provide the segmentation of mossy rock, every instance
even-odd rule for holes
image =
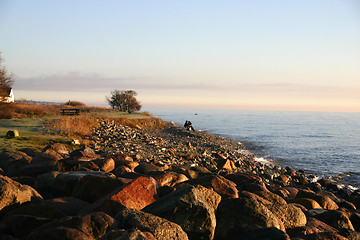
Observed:
[[[20,136],[18,131],[16,130],[11,130],[7,132],[6,135],[7,138],[15,138]]]

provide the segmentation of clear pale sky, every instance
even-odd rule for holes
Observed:
[[[190,0],[130,0],[0,0],[0,50],[4,59],[3,65],[15,75],[14,93],[16,98],[49,101],[77,100],[92,105],[106,105],[105,98],[114,89],[124,90],[132,89],[138,92],[138,98],[144,107],[174,107],[279,110],[341,111],[360,111],[360,0],[248,0]]]

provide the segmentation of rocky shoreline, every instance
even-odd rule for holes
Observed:
[[[28,148],[21,151],[3,151],[0,155],[0,239],[186,239],[360,239],[360,194],[341,187],[325,178],[313,183],[304,172],[278,166],[267,165],[254,161],[254,155],[238,142],[204,132],[196,131],[187,131],[181,127],[170,124],[162,130],[134,128],[116,125],[114,121],[101,121],[98,128],[94,130],[93,139],[95,143],[91,146],[69,151],[63,144],[55,143],[47,147],[39,154]]]

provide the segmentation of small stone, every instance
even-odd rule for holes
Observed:
[[[6,133],[6,137],[10,139],[11,138],[15,138],[20,136],[18,131],[16,130],[11,130]]]

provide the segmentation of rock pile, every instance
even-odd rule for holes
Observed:
[[[26,148],[22,151],[3,151],[0,155],[0,239],[130,239],[219,239],[360,239],[360,193],[341,189],[325,178],[317,182],[311,182],[303,172],[277,166],[264,165],[254,160],[254,156],[237,142],[203,132],[190,132],[173,125],[161,130],[137,129],[117,125],[111,121],[102,121],[99,128],[94,130],[94,145],[70,151],[64,145],[56,143],[49,146],[39,153]]]

